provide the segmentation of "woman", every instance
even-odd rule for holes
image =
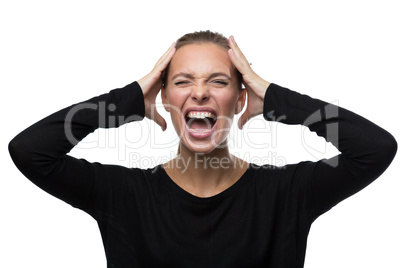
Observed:
[[[101,232],[109,267],[299,267],[303,267],[308,233],[313,221],[340,201],[356,193],[377,178],[390,165],[398,146],[392,135],[369,121],[347,110],[267,82],[254,72],[232,37],[228,39],[219,34],[205,31],[185,35],[170,47],[147,76],[127,86],[58,111],[23,131],[10,142],[9,149],[14,162],[24,175],[44,190],[76,207],[85,211],[97,220]],[[138,120],[147,117],[166,129],[166,122],[155,109],[155,98],[161,89],[163,106],[171,115],[173,124],[180,138],[178,157],[151,169],[130,168],[89,162],[66,155],[76,143],[99,127],[116,127],[126,122]],[[238,123],[240,129],[252,117],[262,114],[267,121],[282,117],[281,123],[302,124],[334,144],[342,153],[332,159],[315,162],[308,161],[279,168],[268,165],[258,166],[240,159],[230,154],[226,140],[234,115],[241,112],[247,100],[247,106]],[[99,106],[107,107],[105,117],[98,118]]]

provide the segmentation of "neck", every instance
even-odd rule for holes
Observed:
[[[227,146],[215,149],[209,153],[198,153],[190,151],[184,145],[180,145],[180,153],[176,158],[165,164],[165,169],[173,181],[185,190],[196,196],[205,197],[212,196],[226,189],[232,185],[238,180],[248,167],[248,163],[230,154]]]

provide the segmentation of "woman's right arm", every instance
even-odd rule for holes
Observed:
[[[128,122],[142,120],[145,114],[144,99],[142,89],[136,81],[124,87],[112,90],[108,93],[71,106],[52,114],[29,127],[17,135],[9,144],[9,150],[14,163],[21,172],[36,185],[51,194],[75,206],[86,206],[90,201],[92,189],[94,182],[94,165],[82,159],[73,158],[67,154],[79,141],[98,128],[104,128],[117,127]]]
[[[41,120],[18,134],[9,144],[9,151],[16,166],[25,176],[42,189],[76,207],[89,208],[95,195],[105,197],[110,188],[116,185],[115,179],[120,176],[124,176],[122,172],[124,168],[117,166],[106,166],[96,163],[92,164],[83,159],[77,159],[66,154],[80,141],[97,128],[107,128],[118,127],[129,122],[141,120],[146,117],[154,121],[164,129],[166,128],[166,123],[156,110],[155,99],[162,87],[162,74],[175,52],[174,42],[172,45],[159,60],[151,72],[141,79],[122,88],[115,89],[110,92],[63,109]]]

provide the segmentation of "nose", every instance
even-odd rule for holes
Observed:
[[[191,93],[191,97],[193,101],[200,102],[204,102],[208,100],[210,96],[208,88],[206,85],[198,85],[194,86],[192,91]]]

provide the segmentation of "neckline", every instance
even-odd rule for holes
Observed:
[[[175,183],[173,179],[168,175],[162,164],[159,165],[160,173],[162,180],[169,188],[171,190],[178,195],[186,200],[196,204],[205,205],[212,204],[221,200],[228,196],[229,196],[236,192],[237,189],[248,181],[247,179],[250,175],[253,169],[252,163],[249,163],[248,167],[246,170],[235,183],[226,189],[219,193],[215,195],[208,197],[202,197],[196,196],[188,192]]]

